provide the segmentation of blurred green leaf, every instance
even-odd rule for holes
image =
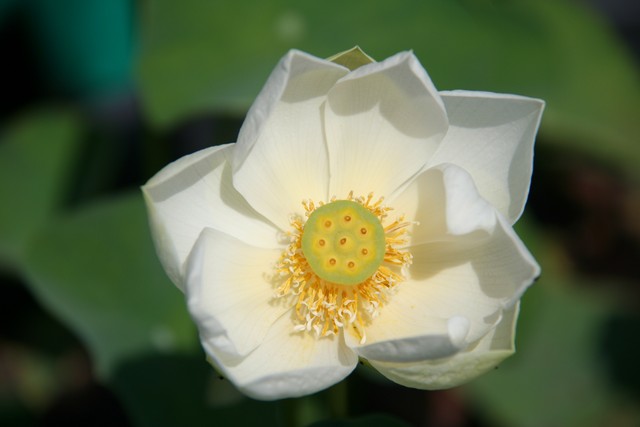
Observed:
[[[112,377],[111,382],[122,397],[137,427],[197,427],[206,425],[227,426],[277,426],[277,417],[276,406],[272,403],[260,402],[246,399],[233,390],[227,381],[214,378],[214,371],[201,354],[193,355],[166,355],[157,354],[131,359],[120,365]],[[230,394],[235,401],[224,405],[214,403],[226,397]],[[228,387],[213,387],[226,384]]]
[[[404,422],[395,418],[385,415],[370,415],[351,420],[331,420],[323,421],[311,424],[309,427],[406,427],[409,425]]]
[[[60,206],[75,158],[81,135],[81,127],[78,118],[67,110],[41,109],[20,117],[4,128],[0,137],[0,198],[3,202],[0,207],[0,263],[9,268],[18,268],[28,241],[56,210]]]
[[[151,0],[143,10],[143,31],[140,70],[143,100],[152,122],[161,127],[169,127],[193,114],[205,112],[245,112],[279,58],[290,48],[299,48],[321,57],[327,57],[358,44],[378,61],[401,50],[414,49],[439,89],[463,89],[515,93],[544,99],[548,102],[542,128],[548,142],[568,144],[618,163],[632,173],[637,173],[640,154],[637,144],[640,124],[636,117],[640,107],[640,87],[636,65],[620,42],[597,16],[584,5],[570,0],[516,1],[445,0],[381,2],[327,0],[323,2],[295,2],[283,0],[265,3],[255,0],[239,4],[230,0],[214,2]]]
[[[124,361],[138,356],[164,352],[191,351],[196,347],[196,333],[185,308],[184,300],[177,289],[165,276],[153,249],[141,195],[135,193],[98,203],[52,222],[33,239],[27,254],[26,273],[29,285],[40,301],[81,337],[88,346],[101,376],[108,376]]]

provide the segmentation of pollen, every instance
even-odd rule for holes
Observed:
[[[345,199],[332,198],[329,202],[304,201],[305,217],[292,217],[292,231],[288,233],[289,244],[277,264],[275,280],[276,291],[275,298],[288,301],[294,308],[293,318],[295,331],[311,333],[318,337],[338,334],[343,328],[348,328],[360,337],[362,344],[366,341],[366,327],[379,313],[392,294],[393,290],[404,280],[406,268],[411,264],[412,257],[409,251],[400,249],[407,241],[409,223],[401,216],[391,221],[387,219],[392,209],[383,205],[383,198],[374,201],[373,193],[363,197],[354,197],[351,192]]]

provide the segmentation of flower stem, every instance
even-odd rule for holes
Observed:
[[[284,427],[298,427],[298,408],[297,399],[285,399],[278,402],[278,414],[279,426]]]
[[[329,389],[328,392],[328,403],[331,419],[343,419],[347,417],[348,413],[348,394],[347,381],[343,380]]]

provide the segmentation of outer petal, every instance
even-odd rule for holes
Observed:
[[[266,277],[281,254],[281,250],[256,248],[224,233],[213,229],[205,229],[200,236],[188,260],[185,292],[189,310],[199,329],[201,340],[207,348],[212,348],[215,352],[229,356],[244,356],[261,343],[273,322],[287,311],[291,307],[284,307],[273,299],[274,289]]]
[[[411,248],[413,260],[408,279],[397,286],[397,292],[391,295],[377,317],[366,328],[367,343],[360,346],[353,337],[347,343],[361,355],[371,360],[402,362],[440,358],[453,354],[479,339],[490,331],[500,319],[501,310],[511,308],[539,273],[539,267],[507,223],[499,216],[498,222],[492,233],[482,238],[472,235],[464,235],[452,240],[430,243]]]
[[[449,164],[444,164],[423,171],[394,198],[389,201],[389,205],[394,208],[393,215],[404,215],[406,220],[414,223],[410,230],[410,245],[416,246],[428,242],[450,240],[456,237],[474,232],[482,232],[483,236],[493,231],[496,223],[496,210],[478,192],[471,177],[466,171],[455,165]]]
[[[399,362],[408,362],[446,357],[455,354],[465,346],[465,341],[469,328],[469,321],[463,317],[453,317],[447,320],[433,316],[425,310],[415,310],[414,306],[410,310],[397,303],[383,309],[383,313],[375,320],[371,326],[366,328],[366,343],[361,343],[354,332],[349,330],[345,337],[346,343],[362,357],[371,360],[381,360]]]
[[[456,91],[441,93],[449,118],[450,125],[449,130],[429,164],[433,165],[445,162],[454,163],[464,168],[472,175],[481,195],[492,203],[513,224],[521,214],[528,194],[532,169],[534,139],[539,125],[544,104],[541,100],[517,96],[478,92]]]
[[[302,396],[322,390],[344,379],[356,367],[358,359],[354,352],[347,348],[340,337],[335,336],[318,339],[307,333],[293,333],[291,316],[282,316],[272,326],[262,344],[246,357],[238,359],[226,358],[210,347],[204,347],[209,355],[226,376],[244,393],[257,399],[268,400]]]
[[[246,242],[263,247],[277,247],[277,229],[252,209],[232,185],[229,161],[234,149],[234,145],[229,145],[212,147],[182,158],[168,165],[148,181],[142,188],[149,215],[152,233],[159,257],[168,275],[179,288],[183,288],[184,263],[196,240],[205,227],[209,227],[224,231]]]
[[[337,80],[349,71],[344,67],[297,51],[291,51],[281,61],[274,71],[250,110],[239,135],[238,146],[234,160],[234,184],[254,208],[284,230],[288,230],[290,214],[304,212],[301,203],[304,199],[326,200],[328,189],[328,163],[321,112],[321,107],[327,93]]]
[[[415,259],[409,271],[409,279],[399,285],[398,293],[406,292],[415,309],[427,311],[430,315],[445,319],[456,317],[465,317],[470,323],[466,344],[476,341],[495,325],[503,308],[509,308],[518,301],[525,290],[539,274],[539,266],[507,223],[499,216],[497,225],[491,234],[482,238],[468,235],[449,241],[432,243],[410,248]]]
[[[429,77],[412,52],[403,52],[382,62],[363,65],[336,83],[329,93],[325,110],[325,126],[329,155],[331,177],[329,194],[344,198],[352,189],[356,195],[365,195],[374,190],[377,196],[387,196],[409,178],[418,172],[435,150],[448,125],[444,107]]]
[[[497,326],[481,339],[456,355],[438,360],[428,360],[416,363],[398,363],[370,361],[371,365],[389,379],[404,386],[421,389],[441,389],[453,387],[463,384],[492,369],[515,352],[514,344],[515,328],[519,307],[517,303],[513,308],[503,313],[502,319]]]

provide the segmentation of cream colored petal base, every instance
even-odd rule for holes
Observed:
[[[218,354],[224,354],[228,356],[244,356],[260,345],[271,325],[290,308],[282,305],[274,296],[274,288],[268,276],[273,273],[273,267],[281,254],[280,250],[258,248],[247,244],[225,233],[212,229],[204,229],[189,257],[185,291],[189,311],[198,327],[203,345]]]

